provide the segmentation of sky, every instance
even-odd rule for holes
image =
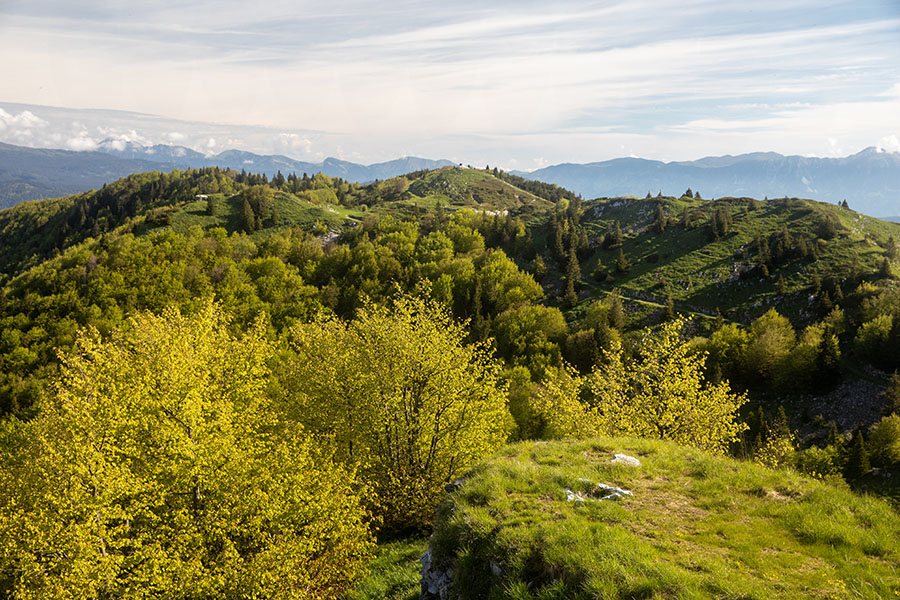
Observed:
[[[459,1],[455,2],[246,0],[221,2],[158,0],[0,0],[0,141],[29,146],[90,150],[103,141],[177,144],[210,154],[233,148],[315,161],[331,156],[367,164],[409,155],[526,170],[563,162],[590,162],[625,156],[675,160],[758,151],[819,156],[845,156],[872,145],[900,152],[900,0],[704,0],[603,2]]]

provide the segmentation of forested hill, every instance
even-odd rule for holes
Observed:
[[[547,207],[564,192],[555,186],[507,177],[512,183],[475,170],[448,167],[435,171],[420,171],[372,184],[364,185],[318,174],[314,176],[278,175],[270,180],[267,176],[211,167],[166,173],[150,172],[132,175],[91,192],[62,198],[24,203],[8,210],[0,210],[0,242],[4,250],[0,257],[0,275],[11,275],[89,237],[98,237],[127,223],[131,227],[140,226],[142,231],[170,224],[175,231],[184,231],[194,224],[206,228],[221,226],[230,232],[239,231],[250,233],[263,229],[298,226],[310,230],[322,228],[336,232],[346,225],[357,224],[371,207],[379,214],[403,215],[412,218],[440,204],[453,210],[463,207],[492,211],[521,210],[525,215]],[[253,212],[244,214],[244,200],[248,200]],[[531,191],[515,187],[516,181]],[[198,203],[197,196],[209,196]]]
[[[316,163],[301,161],[278,155],[262,155],[236,150],[227,150],[215,155],[208,156],[185,147],[160,145],[146,146],[118,141],[104,141],[93,151],[76,151],[40,148],[32,148],[0,143],[0,209],[28,200],[57,197],[91,190],[131,174],[155,170],[166,171],[215,167],[225,169],[246,170],[274,177],[279,173],[290,173],[314,175],[319,173],[355,182],[370,182],[394,177],[413,170],[438,168],[454,164],[446,160],[434,160],[409,156],[385,162],[365,165],[333,158]]]
[[[794,198],[762,201],[745,198],[703,199],[690,191],[681,196],[585,200],[562,188],[497,171],[445,167],[362,185],[322,175],[269,177],[214,168],[133,175],[93,192],[55,200],[26,203],[0,212],[0,274],[0,355],[2,412],[26,412],[55,366],[56,348],[69,346],[78,327],[91,323],[106,332],[139,309],[161,310],[171,304],[190,309],[209,296],[219,299],[244,322],[264,310],[276,331],[323,309],[350,317],[366,298],[377,301],[427,282],[429,294],[451,306],[455,317],[469,319],[472,339],[494,339],[498,355],[518,372],[517,389],[526,389],[566,362],[586,371],[615,338],[624,340],[679,313],[695,317],[696,346],[711,352],[710,372],[754,389],[792,393],[830,388],[871,365],[890,371],[900,365],[900,303],[894,283],[900,226],[864,216],[848,208]],[[874,395],[863,407],[843,416],[833,407],[835,418],[872,420],[882,402]]]
[[[11,559],[0,553],[0,585],[45,591],[63,573],[66,589],[98,589],[106,585],[95,564],[119,582],[152,580],[161,598],[182,581],[184,564],[196,565],[187,580],[209,586],[208,597],[243,597],[286,581],[335,600],[361,577],[373,554],[373,522],[391,533],[428,530],[447,485],[510,441],[614,435],[652,437],[810,475],[900,500],[900,376],[890,374],[900,367],[900,288],[896,285],[898,225],[866,217],[848,208],[801,199],[701,198],[689,189],[679,197],[583,199],[570,191],[495,170],[444,167],[362,185],[327,176],[268,176],[215,168],[136,174],[89,193],[0,210],[0,532]],[[492,474],[456,495],[469,515],[522,490],[528,507],[573,508],[559,482],[586,493],[582,472],[548,473],[543,482]],[[832,560],[835,542],[853,550],[850,561],[836,561],[852,581],[864,581],[891,551],[861,535],[825,531],[795,549]],[[764,512],[767,501],[806,503],[804,496],[768,497],[763,468],[735,469],[748,476],[719,482],[698,471],[684,485],[710,484],[717,494],[693,498],[693,511],[713,497],[730,501],[732,488]],[[766,512],[780,523],[779,540],[808,535],[795,519],[830,523],[830,511],[846,513],[853,496],[808,483],[801,490],[823,490],[807,511]],[[707,462],[694,449],[684,462],[649,465],[637,502],[650,497],[660,479]],[[57,539],[8,526],[26,516],[64,533],[65,550],[59,552]],[[523,555],[503,567],[527,591],[529,558]],[[464,540],[451,537],[436,561],[457,565]],[[872,511],[878,532],[897,528],[881,503]],[[696,539],[706,560],[722,541],[710,531]],[[472,521],[450,532],[474,540],[483,527]],[[605,522],[603,505],[585,502],[581,509]],[[530,444],[518,448],[541,462],[567,460],[534,453]],[[535,547],[523,546],[539,565],[548,564]],[[601,446],[577,446],[582,458]],[[594,533],[598,520],[581,523]]]

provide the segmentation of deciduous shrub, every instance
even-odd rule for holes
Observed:
[[[513,423],[506,405],[506,388],[500,381],[500,365],[490,357],[489,347],[484,343],[465,344],[465,325],[455,322],[441,304],[415,297],[403,296],[388,307],[366,305],[350,323],[329,317],[293,329],[293,346],[297,354],[290,380],[294,394],[296,417],[311,429],[332,437],[338,458],[357,468],[376,490],[378,510],[387,526],[419,525],[429,521],[446,485],[504,442]]]
[[[168,309],[160,316],[139,314],[105,340],[92,328],[79,334],[73,351],[64,356],[54,394],[44,399],[38,418],[26,423],[8,423],[0,432],[0,580],[10,578],[13,599],[273,598],[335,598],[362,573],[373,548],[353,473],[315,451],[299,427],[280,423],[264,392],[269,377],[266,362],[271,353],[261,321],[246,335],[237,339],[228,333],[228,322],[215,304],[209,304],[193,318]]]

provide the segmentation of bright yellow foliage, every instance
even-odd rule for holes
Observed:
[[[615,339],[603,362],[584,381],[571,371],[558,380],[549,382],[545,392],[535,400],[535,411],[545,423],[545,437],[583,437],[601,433],[614,436],[618,435],[664,439],[722,454],[746,426],[736,420],[738,408],[746,401],[745,396],[731,393],[728,383],[710,384],[704,380],[703,371],[706,354],[691,354],[689,345],[680,338],[683,320],[676,320],[665,325],[659,335],[645,334],[636,360],[627,363],[623,358],[621,346]],[[592,398],[584,403],[577,400],[577,393],[584,383],[590,388]]]
[[[290,385],[294,392],[296,416],[310,429],[329,436],[334,442],[337,456],[349,464],[355,465],[376,491],[379,512],[388,526],[428,523],[441,498],[443,485],[461,474],[504,442],[512,424],[506,405],[506,391],[499,379],[500,369],[485,344],[465,344],[465,326],[452,320],[444,306],[416,297],[400,297],[391,307],[365,306],[351,323],[329,318],[293,328],[293,345],[297,354]]]
[[[139,315],[105,341],[92,329],[81,333],[71,354],[65,355],[55,393],[43,401],[40,414],[33,422],[6,424],[0,433],[0,576],[14,577],[14,599],[261,598],[335,598],[361,573],[373,547],[352,473],[314,452],[299,427],[281,425],[263,391],[269,376],[266,361],[272,354],[261,323],[240,339],[228,334],[227,322],[216,305],[210,303],[193,318],[168,309],[162,316]]]
[[[721,454],[746,426],[736,420],[737,410],[746,400],[745,396],[731,393],[728,383],[711,384],[704,381],[703,370],[706,354],[692,354],[680,334],[685,322],[679,319],[664,325],[659,335],[644,335],[635,364],[623,365],[620,348],[614,346],[603,366],[592,374],[591,382],[595,395],[595,403],[592,409],[598,420],[599,427],[612,435],[628,435],[664,439]]]

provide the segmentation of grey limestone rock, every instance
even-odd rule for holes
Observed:
[[[617,464],[636,467],[642,466],[640,462],[637,458],[624,454],[618,453],[614,455],[614,458],[610,462],[613,464]]]

